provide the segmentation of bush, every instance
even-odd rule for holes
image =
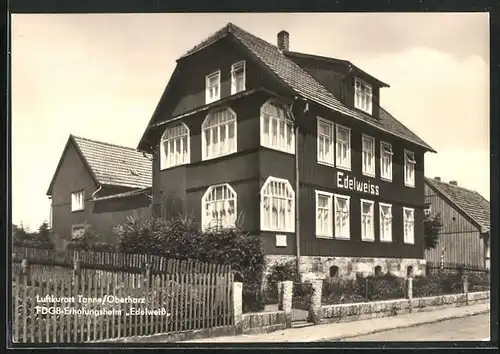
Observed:
[[[442,273],[440,274],[435,274],[427,276],[418,276],[413,278],[413,297],[421,297],[438,296],[448,294],[455,294],[462,293],[463,289],[462,277],[457,274],[446,274]]]
[[[490,277],[489,273],[485,272],[483,273],[474,273],[468,274],[468,288],[469,292],[482,291],[489,290],[490,286]]]
[[[374,301],[405,298],[404,279],[397,277],[390,273],[380,276],[364,276],[360,274],[356,274],[356,280],[346,279],[333,279],[323,282],[322,297],[322,303],[327,304],[353,303],[357,302]]]
[[[284,262],[275,264],[271,267],[270,271],[266,278],[266,282],[265,301],[268,304],[275,304],[279,302],[278,283],[284,281],[290,281],[299,282],[300,280],[295,261]]]
[[[213,228],[206,231],[200,231],[197,225],[192,217],[182,217],[172,220],[165,220],[154,216],[144,220],[130,219],[125,223],[117,226],[114,230],[118,237],[118,247],[120,251],[126,253],[149,254],[157,255],[172,259],[185,260],[189,259],[204,262],[231,266],[233,271],[240,273],[244,284],[261,284],[264,264],[264,258],[260,238],[251,236],[238,228]]]

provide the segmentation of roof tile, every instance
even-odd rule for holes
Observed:
[[[145,157],[142,153],[133,148],[120,146],[79,137],[73,136],[73,139],[95,175],[100,184],[136,188],[144,188],[152,186],[152,163],[149,156]]]

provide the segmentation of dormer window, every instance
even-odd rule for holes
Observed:
[[[372,113],[372,86],[367,83],[356,77],[355,80],[355,97],[354,102],[355,108],[362,110],[362,111],[371,115]]]
[[[220,99],[220,71],[218,71],[206,76],[206,101],[205,99],[206,104],[216,101]]]
[[[241,61],[232,65],[231,70],[231,95],[236,94],[245,90],[245,61]]]

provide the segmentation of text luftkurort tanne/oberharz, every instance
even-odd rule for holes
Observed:
[[[124,297],[120,297],[113,295],[105,295],[101,297],[87,297],[80,295],[65,297],[56,297],[52,295],[40,296],[36,294],[36,301],[35,312],[42,314],[80,315],[89,315],[93,316],[110,315],[120,316],[124,311],[120,308],[106,308],[106,307],[94,309],[72,307],[71,304],[86,304],[109,305],[123,304],[132,305],[126,309],[125,316],[135,315],[171,316],[164,307],[153,309],[143,307],[133,307],[133,305],[145,304],[145,298],[140,298],[128,296]]]

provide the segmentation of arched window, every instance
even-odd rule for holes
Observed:
[[[228,184],[222,184],[220,185],[215,185],[208,188],[202,198],[202,224],[203,228],[216,227],[233,227],[236,221],[237,203],[237,195],[233,188]]]
[[[161,170],[172,167],[184,164],[188,164],[190,160],[189,128],[183,123],[179,123],[167,128],[161,137],[160,156],[160,166]]]
[[[205,160],[215,158],[237,152],[237,121],[235,112],[228,108],[215,110],[209,113],[202,124],[202,159]]]
[[[329,269],[329,276],[332,277],[336,277],[338,275],[339,269],[337,266],[331,266]]]
[[[288,180],[281,179],[273,177],[269,177],[264,184],[261,190],[261,229],[268,231],[276,231],[295,232],[295,219],[294,215],[295,211],[295,195],[292,187]]]
[[[382,270],[381,266],[376,266],[374,269],[375,276],[381,276],[382,274]]]
[[[273,100],[268,100],[261,108],[261,138],[260,136],[261,145],[270,148],[293,154],[295,153],[295,142],[294,123],[287,116],[285,106]]]

